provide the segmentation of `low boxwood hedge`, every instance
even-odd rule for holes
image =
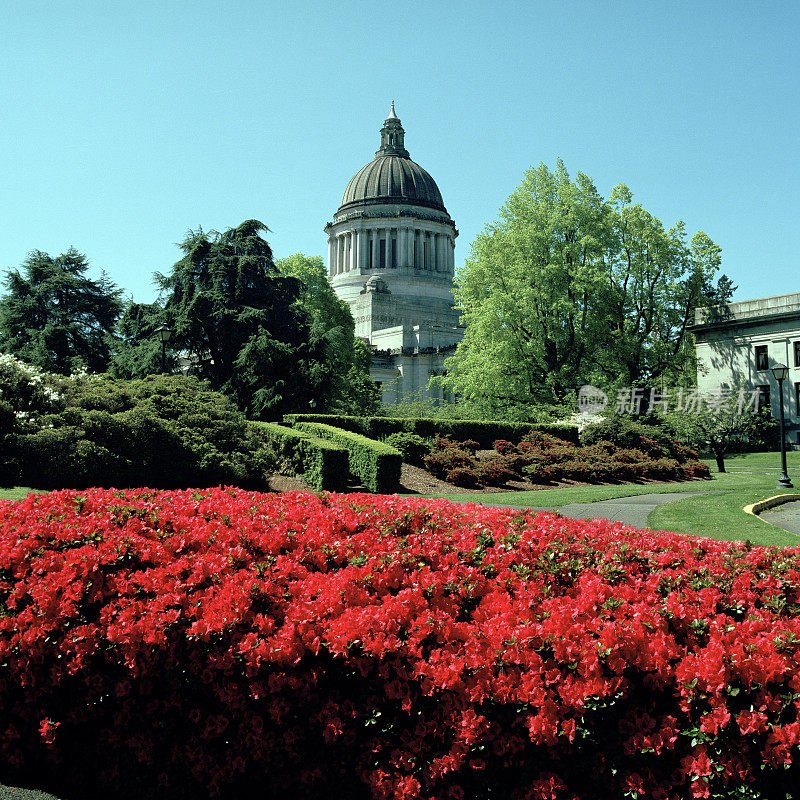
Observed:
[[[326,424],[371,438],[382,438],[398,432],[412,433],[427,438],[441,436],[447,436],[460,440],[476,440],[483,449],[491,448],[495,440],[502,439],[517,443],[531,431],[540,431],[574,444],[579,444],[579,434],[577,426],[562,424],[515,423],[493,420],[447,420],[428,418],[401,418],[311,414],[292,414],[284,416],[284,422],[293,425],[299,422],[312,422]]]
[[[337,491],[345,487],[348,474],[348,453],[347,449],[335,443],[300,430],[265,422],[253,422],[258,431],[270,444],[281,461],[287,462],[293,472],[318,491],[324,490]]]
[[[381,442],[376,441],[356,433],[324,424],[311,422],[297,422],[295,428],[328,440],[347,449],[349,471],[360,479],[365,487],[371,492],[384,493],[395,491],[400,479],[402,455],[397,449]]]

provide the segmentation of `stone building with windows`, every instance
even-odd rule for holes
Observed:
[[[453,309],[454,246],[458,232],[445,207],[439,190],[431,175],[411,159],[404,142],[404,131],[393,105],[380,133],[380,146],[373,160],[358,170],[346,186],[340,206],[324,230],[328,237],[328,276],[335,293],[348,304],[356,322],[355,334],[371,343],[374,352],[371,376],[381,387],[383,401],[388,403],[416,395],[442,400],[441,390],[426,388],[430,377],[443,372],[443,363],[464,336],[457,311]]]
[[[797,442],[800,429],[800,292],[730,303],[723,306],[695,310],[695,320],[691,330],[695,335],[699,392],[706,393],[733,387],[759,391],[762,404],[770,407],[775,418],[780,416],[778,385],[770,369],[777,364],[789,367],[788,377],[783,383],[783,401],[787,427],[787,441]]]

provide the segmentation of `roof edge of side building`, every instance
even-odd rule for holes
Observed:
[[[723,305],[708,307],[694,308],[694,322],[688,327],[695,332],[723,328],[734,325],[756,324],[770,320],[787,319],[794,317],[800,318],[800,292],[784,294],[728,303]]]

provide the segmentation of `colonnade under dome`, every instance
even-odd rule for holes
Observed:
[[[329,273],[331,277],[353,271],[376,269],[404,268],[451,274],[454,270],[454,240],[451,234],[409,227],[380,227],[368,229],[343,231],[331,234],[328,239],[329,251],[328,255]]]

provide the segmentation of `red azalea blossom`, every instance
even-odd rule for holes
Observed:
[[[510,799],[594,800],[596,796],[653,798],[708,797],[772,780],[794,780],[800,742],[800,552],[796,549],[761,548],[633,529],[614,523],[418,499],[365,495],[264,494],[223,488],[198,491],[109,490],[63,491],[0,504],[0,755],[10,770],[34,763],[53,776],[127,799],[143,784],[159,799],[253,793],[267,775],[274,793],[314,794],[362,791],[358,797],[460,800],[504,796]]]

